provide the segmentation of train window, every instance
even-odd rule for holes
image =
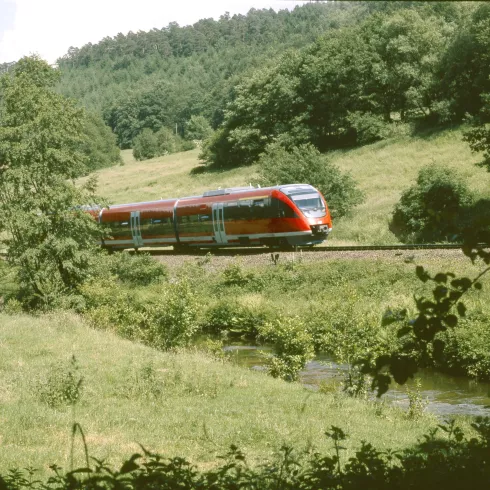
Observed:
[[[225,204],[224,209],[224,219],[227,221],[234,221],[243,219],[243,209],[241,208],[240,207],[239,203],[235,201],[236,202],[229,202]]]
[[[144,236],[163,236],[174,235],[174,230],[172,220],[170,217],[156,217],[154,218],[145,218],[141,219],[140,224],[141,234]]]
[[[266,203],[264,199],[259,199],[261,200],[254,200],[253,203],[251,211],[252,217],[254,219],[264,219],[268,217],[267,214]]]
[[[225,204],[224,211],[224,219],[228,221],[244,220],[251,219],[251,214],[252,200],[244,200],[237,202],[229,202]]]
[[[109,227],[110,226],[111,231],[110,235],[114,238],[125,237],[131,236],[131,232],[130,225],[129,221],[119,221],[115,222],[108,223]]]
[[[296,218],[298,217],[290,205],[276,198],[272,198],[272,202],[271,211],[273,217],[282,218]]]
[[[193,215],[181,216],[178,217],[178,228],[179,234],[209,234],[213,233],[212,218],[209,214],[194,214]]]
[[[252,218],[252,200],[241,200],[243,201],[239,201],[239,219],[246,220],[248,220]]]

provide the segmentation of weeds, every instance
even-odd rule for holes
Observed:
[[[68,364],[60,364],[53,366],[47,377],[38,383],[37,390],[41,401],[45,403],[52,408],[60,407],[64,405],[72,406],[78,403],[82,393],[83,377],[80,373],[80,368],[75,356],[73,355]]]
[[[420,419],[423,415],[428,404],[428,400],[423,398],[421,394],[421,380],[415,377],[413,390],[407,385],[407,394],[409,402],[407,417],[412,420],[416,420]]]
[[[53,465],[54,475],[45,482],[35,478],[35,469],[12,470],[0,478],[0,483],[6,490],[31,489],[58,490],[108,488],[123,488],[127,489],[158,488],[164,490],[234,490],[238,489],[285,490],[347,490],[364,489],[431,490],[435,488],[456,489],[469,488],[482,489],[487,488],[490,477],[490,454],[488,450],[490,419],[477,419],[473,426],[478,436],[468,440],[463,430],[452,421],[439,426],[445,437],[436,438],[437,429],[424,436],[424,440],[414,447],[404,451],[380,450],[363,440],[355,454],[346,460],[343,456],[345,442],[349,437],[342,428],[333,425],[324,435],[333,442],[333,454],[314,452],[309,454],[284,444],[272,460],[254,467],[249,465],[246,454],[234,444],[221,459],[221,464],[211,469],[199,470],[185,459],[180,457],[166,458],[147,450],[142,446],[140,451],[124,461],[119,469],[114,469],[104,462],[96,459],[94,469],[89,468],[89,457],[83,432],[78,423],[73,426],[72,442],[77,429],[82,437],[86,454],[86,467],[73,470],[65,474],[60,467]],[[203,428],[206,439],[212,440],[204,423]]]

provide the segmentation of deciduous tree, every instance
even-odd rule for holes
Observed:
[[[20,60],[12,73],[3,77],[1,81],[0,148],[0,212],[2,216],[1,225],[8,251],[8,260],[16,266],[23,304],[51,306],[64,296],[75,292],[76,288],[88,274],[91,254],[95,251],[97,238],[100,232],[94,219],[82,209],[82,205],[94,204],[94,183],[91,179],[83,189],[74,185],[73,179],[85,172],[86,157],[81,150],[83,139],[83,111],[72,101],[54,92],[53,88],[59,77],[59,72],[37,57],[27,57]]]

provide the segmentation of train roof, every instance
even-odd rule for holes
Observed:
[[[138,206],[159,205],[166,204],[173,206],[176,201],[183,201],[209,197],[225,196],[240,193],[249,193],[260,191],[270,192],[274,190],[280,191],[288,196],[310,191],[318,192],[314,187],[308,184],[289,184],[287,185],[280,185],[262,188],[250,186],[246,187],[237,187],[218,189],[206,191],[201,195],[188,196],[181,198],[162,199],[153,201],[119,204],[109,206],[109,209],[115,211],[120,210],[123,212],[124,208]]]

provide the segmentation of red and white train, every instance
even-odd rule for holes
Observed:
[[[331,216],[324,198],[314,187],[304,184],[293,184],[264,188],[232,188],[209,191],[200,196],[110,206],[98,211],[98,221],[110,229],[110,236],[101,244],[109,250],[129,248],[173,246],[177,249],[189,247],[270,246],[308,246],[320,243],[326,239],[332,228]]]

